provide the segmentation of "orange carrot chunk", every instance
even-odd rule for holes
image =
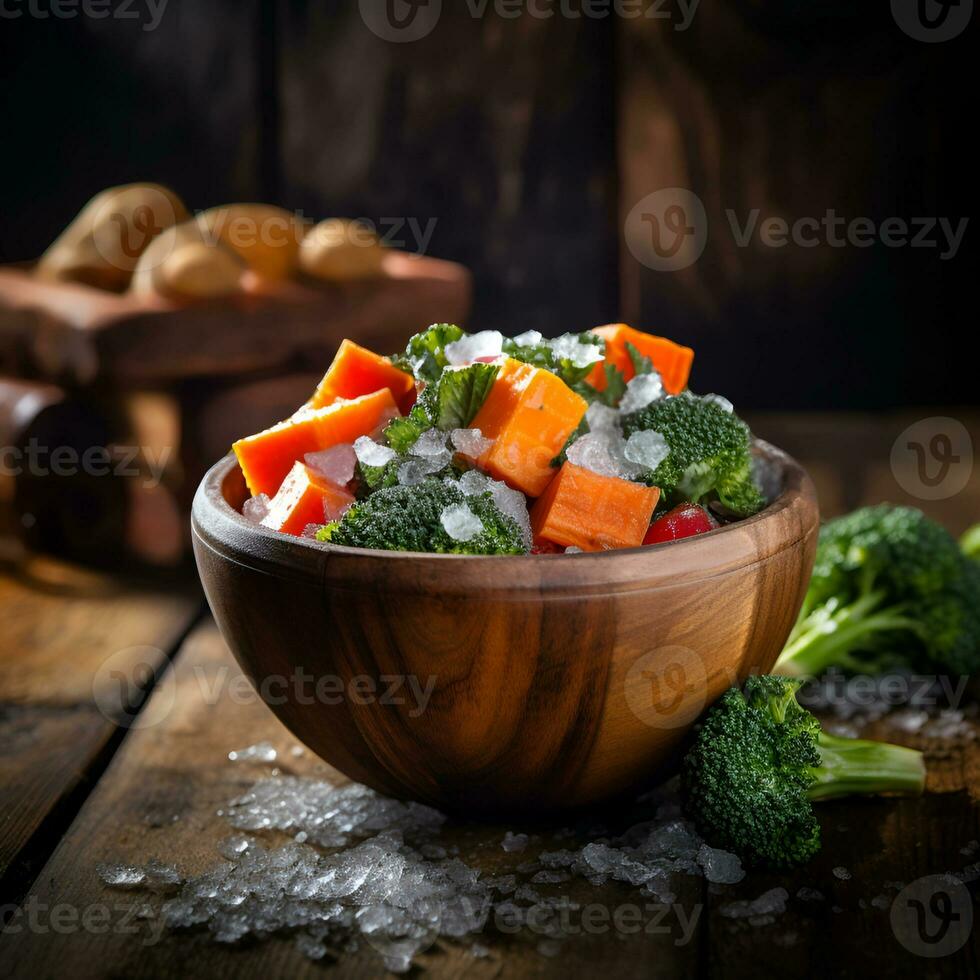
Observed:
[[[626,345],[631,343],[641,355],[650,358],[655,369],[661,374],[666,391],[671,394],[678,394],[686,387],[694,357],[693,350],[675,343],[665,338],[642,332],[623,324],[613,324],[592,329],[592,332],[604,338],[606,342],[605,362],[615,365],[629,382],[635,373]],[[602,362],[595,366],[587,379],[589,383],[599,390],[605,390],[606,380]]]
[[[558,455],[585,414],[587,403],[552,373],[507,357],[485,401],[470,425],[495,442],[478,460],[478,465],[496,478],[532,497],[540,496],[555,475],[550,462]]]
[[[315,408],[323,407],[341,399],[353,399],[386,388],[390,390],[401,411],[406,413],[415,401],[415,386],[413,377],[394,366],[389,359],[366,349],[349,340],[344,340],[328,370],[314,394],[310,404]]]
[[[360,436],[370,434],[389,418],[397,416],[398,412],[390,390],[385,388],[370,394],[349,400],[342,400],[320,409],[304,408],[293,417],[266,430],[238,441],[232,446],[252,496],[264,493],[273,497],[295,463],[307,454],[342,443],[352,442]]]
[[[354,501],[354,497],[344,489],[330,482],[301,462],[297,462],[284,479],[279,490],[270,502],[268,513],[261,522],[262,526],[285,533],[300,536],[308,525],[319,525],[339,518]]]
[[[613,477],[600,475],[566,461],[557,475],[531,509],[531,520],[535,543],[549,542],[566,547],[574,546],[588,552],[641,546],[660,494],[660,489]]]

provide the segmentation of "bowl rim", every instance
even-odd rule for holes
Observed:
[[[239,468],[233,453],[216,462],[201,481],[193,500],[191,525],[194,546],[258,571],[305,580],[313,576],[323,585],[355,591],[368,587],[377,589],[380,575],[392,590],[461,593],[477,590],[511,593],[560,588],[570,593],[609,594],[654,585],[668,587],[710,578],[767,559],[795,545],[816,531],[818,516],[815,489],[804,469],[784,451],[757,439],[753,451],[782,467],[783,491],[757,515],[690,538],[648,546],[589,553],[484,556],[388,551],[341,546],[281,534],[249,521],[229,504],[224,489]]]

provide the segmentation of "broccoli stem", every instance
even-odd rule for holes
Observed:
[[[918,624],[906,615],[900,606],[878,609],[883,597],[879,591],[865,594],[850,604],[837,608],[832,602],[816,607],[799,620],[773,669],[774,673],[795,677],[808,677],[820,675],[832,666],[843,666],[856,671],[860,671],[860,660],[851,656],[853,652],[868,648],[871,644],[864,642],[882,633],[915,630]]]
[[[901,746],[865,740],[841,738],[821,732],[817,744],[821,765],[810,770],[815,780],[806,793],[814,801],[856,794],[904,793],[922,793],[925,783],[925,769],[922,754],[915,750]]]

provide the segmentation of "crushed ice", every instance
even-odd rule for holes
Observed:
[[[456,451],[469,458],[475,460],[488,450],[493,444],[493,440],[485,437],[479,428],[459,428],[453,430],[450,434],[452,446]]]
[[[484,527],[481,519],[464,503],[450,505],[444,508],[440,515],[440,523],[451,539],[464,543],[472,540],[480,534]]]
[[[367,436],[361,436],[354,442],[353,447],[357,459],[362,465],[376,467],[384,466],[398,455],[389,447],[381,445]]]
[[[623,395],[619,407],[620,414],[626,415],[640,410],[663,397],[665,393],[661,377],[657,371],[634,376],[627,384],[626,391]]]
[[[296,948],[311,959],[334,958],[366,942],[393,973],[409,971],[416,955],[440,940],[469,940],[473,957],[488,956],[487,947],[476,941],[501,923],[534,929],[540,955],[553,956],[566,934],[567,915],[581,907],[565,895],[538,891],[557,888],[575,876],[597,885],[613,880],[639,888],[642,896],[672,903],[675,875],[701,875],[718,884],[739,882],[743,874],[737,857],[707,846],[681,818],[674,783],[651,794],[650,818],[615,836],[604,828],[589,828],[600,839],[527,858],[534,838],[508,830],[500,845],[518,865],[510,872],[486,876],[460,859],[457,847],[438,843],[446,816],[424,805],[387,799],[356,783],[338,787],[312,778],[281,775],[262,779],[220,812],[235,831],[218,844],[218,861],[205,873],[183,878],[174,867],[152,862],[144,867],[101,865],[97,872],[109,887],[146,890],[161,895],[163,917],[170,928],[205,927],[215,941],[229,943],[281,934],[291,935]],[[778,903],[760,900],[752,905],[755,916],[774,915]],[[274,831],[293,838],[275,847]],[[557,832],[554,837],[575,837],[575,830]]]
[[[343,443],[315,452],[306,454],[304,458],[305,464],[330,482],[342,487],[353,479],[358,458],[354,446],[348,443]]]
[[[276,749],[266,740],[243,749],[230,751],[228,755],[229,760],[235,762],[243,761],[248,762],[263,762],[267,763],[276,761],[278,754]]]
[[[261,493],[245,500],[242,507],[242,514],[248,520],[254,523],[261,523],[269,513],[270,499],[267,494]]]
[[[482,357],[495,357],[501,354],[504,339],[502,334],[498,331],[488,330],[469,335],[446,345],[445,352],[447,363],[452,366],[459,366],[466,365]]]

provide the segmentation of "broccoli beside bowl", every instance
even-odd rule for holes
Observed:
[[[452,324],[436,324],[412,338],[401,354],[387,359],[346,340],[310,401],[288,420],[236,443],[233,447],[252,497],[243,506],[245,516],[271,530],[337,545],[383,550],[473,555],[562,554],[629,548],[692,536],[756,514],[767,504],[753,468],[751,432],[723,396],[696,396],[686,387],[694,352],[668,340],[618,324],[547,340],[533,330],[511,339],[491,330],[469,335]]]

